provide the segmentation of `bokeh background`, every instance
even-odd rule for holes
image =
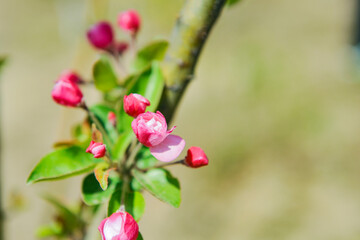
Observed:
[[[182,203],[180,209],[175,209],[146,194],[146,211],[140,223],[140,229],[145,239],[243,240],[360,240],[360,82],[355,53],[350,44],[354,29],[355,0],[306,0],[300,1],[278,0],[244,0],[231,8],[226,8],[213,30],[201,56],[196,73],[196,77],[187,90],[175,119],[177,133],[186,139],[188,147],[193,145],[202,146],[210,158],[210,166],[196,170],[172,166],[175,176],[179,177],[182,185]],[[25,185],[26,178],[39,159],[51,150],[53,142],[70,137],[70,127],[85,116],[83,112],[58,106],[51,100],[50,93],[54,81],[63,69],[72,68],[89,77],[92,64],[97,56],[86,41],[84,33],[90,24],[103,18],[114,22],[118,12],[131,8],[137,9],[142,16],[143,24],[139,41],[141,45],[154,38],[168,38],[177,15],[184,1],[180,0],[0,0],[0,53],[10,57],[1,77],[1,110],[3,141],[1,170],[6,214],[6,239],[36,239],[34,232],[37,227],[50,221],[55,209],[39,197],[43,192],[55,195],[71,205],[80,198],[81,177],[54,182]],[[95,102],[98,97],[90,88],[84,92],[89,100]],[[94,228],[95,239],[101,237]],[[118,31],[118,38],[127,37]]]

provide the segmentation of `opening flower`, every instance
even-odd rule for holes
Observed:
[[[139,228],[137,223],[131,215],[126,212],[120,211],[115,213],[114,213],[109,217],[104,219],[100,224],[98,228],[101,234],[103,240],[136,240],[138,236],[139,232]]]
[[[156,113],[150,112],[142,113],[136,118],[132,121],[132,128],[138,140],[144,145],[150,148],[150,151],[153,156],[159,160],[165,162],[169,162],[175,160],[180,154],[185,146],[185,140],[178,136],[169,134],[174,130],[175,127],[167,131],[167,125],[165,117],[158,110]]]
[[[89,146],[86,150],[87,153],[90,153],[94,155],[94,158],[101,158],[105,156],[106,151],[106,147],[103,143],[92,141],[91,141]]]

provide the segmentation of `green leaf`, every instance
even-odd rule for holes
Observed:
[[[116,75],[113,70],[109,60],[105,57],[103,56],[94,64],[93,69],[93,75],[95,86],[98,90],[105,92],[109,91],[116,87],[117,85],[117,79]]]
[[[136,240],[143,240],[143,238],[140,232],[139,232],[138,236]]]
[[[113,157],[115,160],[120,160],[124,155],[126,151],[126,150],[132,141],[132,140],[135,136],[132,130],[132,129],[120,135],[117,141],[114,146],[113,151]]]
[[[156,168],[157,169],[152,169],[144,173],[137,170],[133,170],[132,172],[134,176],[146,190],[150,192],[154,196],[163,201],[177,208],[180,206],[181,198],[179,181],[170,174],[170,172],[164,169]]]
[[[145,201],[141,193],[139,192],[130,192],[126,195],[125,202],[125,210],[131,214],[136,221],[139,221],[143,214],[144,214],[145,208]]]
[[[164,58],[166,51],[168,47],[168,42],[164,40],[160,40],[151,43],[147,45],[138,51],[137,55],[134,61],[133,66],[132,68],[134,72],[141,71],[145,68],[150,65],[152,61],[156,60],[160,61]]]
[[[63,232],[63,229],[61,224],[56,222],[53,222],[47,225],[41,226],[36,230],[36,236],[40,238],[42,238],[54,236],[61,236]]]
[[[43,158],[40,161],[35,167],[27,180],[27,183],[30,183],[47,180],[53,180],[72,176],[76,175],[90,171],[94,168],[96,164],[102,161],[101,159],[96,159],[90,154],[85,152],[83,148],[76,146],[69,147],[63,148],[58,149],[47,155]]]
[[[131,93],[137,93],[143,96],[149,100],[151,104],[147,109],[147,111],[154,111],[156,110],[160,100],[164,86],[164,79],[158,62],[153,62],[150,69],[144,72],[138,77],[136,81],[127,93],[127,95]],[[130,129],[131,131],[131,123],[133,118],[127,115],[122,107],[118,117],[120,122],[119,127],[122,132],[126,131]]]
[[[145,210],[145,201],[141,193],[136,191],[134,192],[127,192],[125,199],[125,211],[131,214],[136,221],[139,221]],[[109,202],[108,209],[108,216],[109,216],[115,212],[120,208],[122,196],[122,191],[120,188],[119,190],[115,191],[111,197]]]
[[[97,180],[100,185],[100,186],[104,191],[107,189],[108,185],[108,179],[110,171],[114,169],[109,169],[109,164],[105,162],[102,162],[97,165],[94,170],[94,174]]]
[[[141,169],[145,169],[153,167],[158,163],[158,161],[151,153],[148,147],[142,146],[139,152],[136,157],[136,163],[137,167]]]
[[[84,201],[87,205],[95,205],[100,204],[106,201],[121,184],[120,179],[115,175],[110,175],[109,178],[109,183],[108,188],[104,191],[100,186],[94,174],[95,173],[89,173],[91,174],[87,175],[83,181],[82,186],[82,197]]]
[[[242,1],[243,0],[227,0],[227,5],[230,6],[231,6]]]

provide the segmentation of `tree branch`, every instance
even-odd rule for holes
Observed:
[[[164,114],[168,121],[171,121],[177,106],[188,84],[193,77],[197,61],[202,49],[213,26],[220,14],[227,0],[187,0],[174,27],[170,42],[170,47],[168,51],[166,60],[163,66],[164,75],[166,80],[166,86],[159,107],[160,111]]]

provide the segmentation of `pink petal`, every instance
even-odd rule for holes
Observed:
[[[164,141],[157,145],[152,147],[150,147],[150,151],[153,156],[160,161],[165,162],[169,162],[175,160],[180,154],[184,148],[185,146],[185,140],[178,136],[174,135],[168,135],[164,140]]]

